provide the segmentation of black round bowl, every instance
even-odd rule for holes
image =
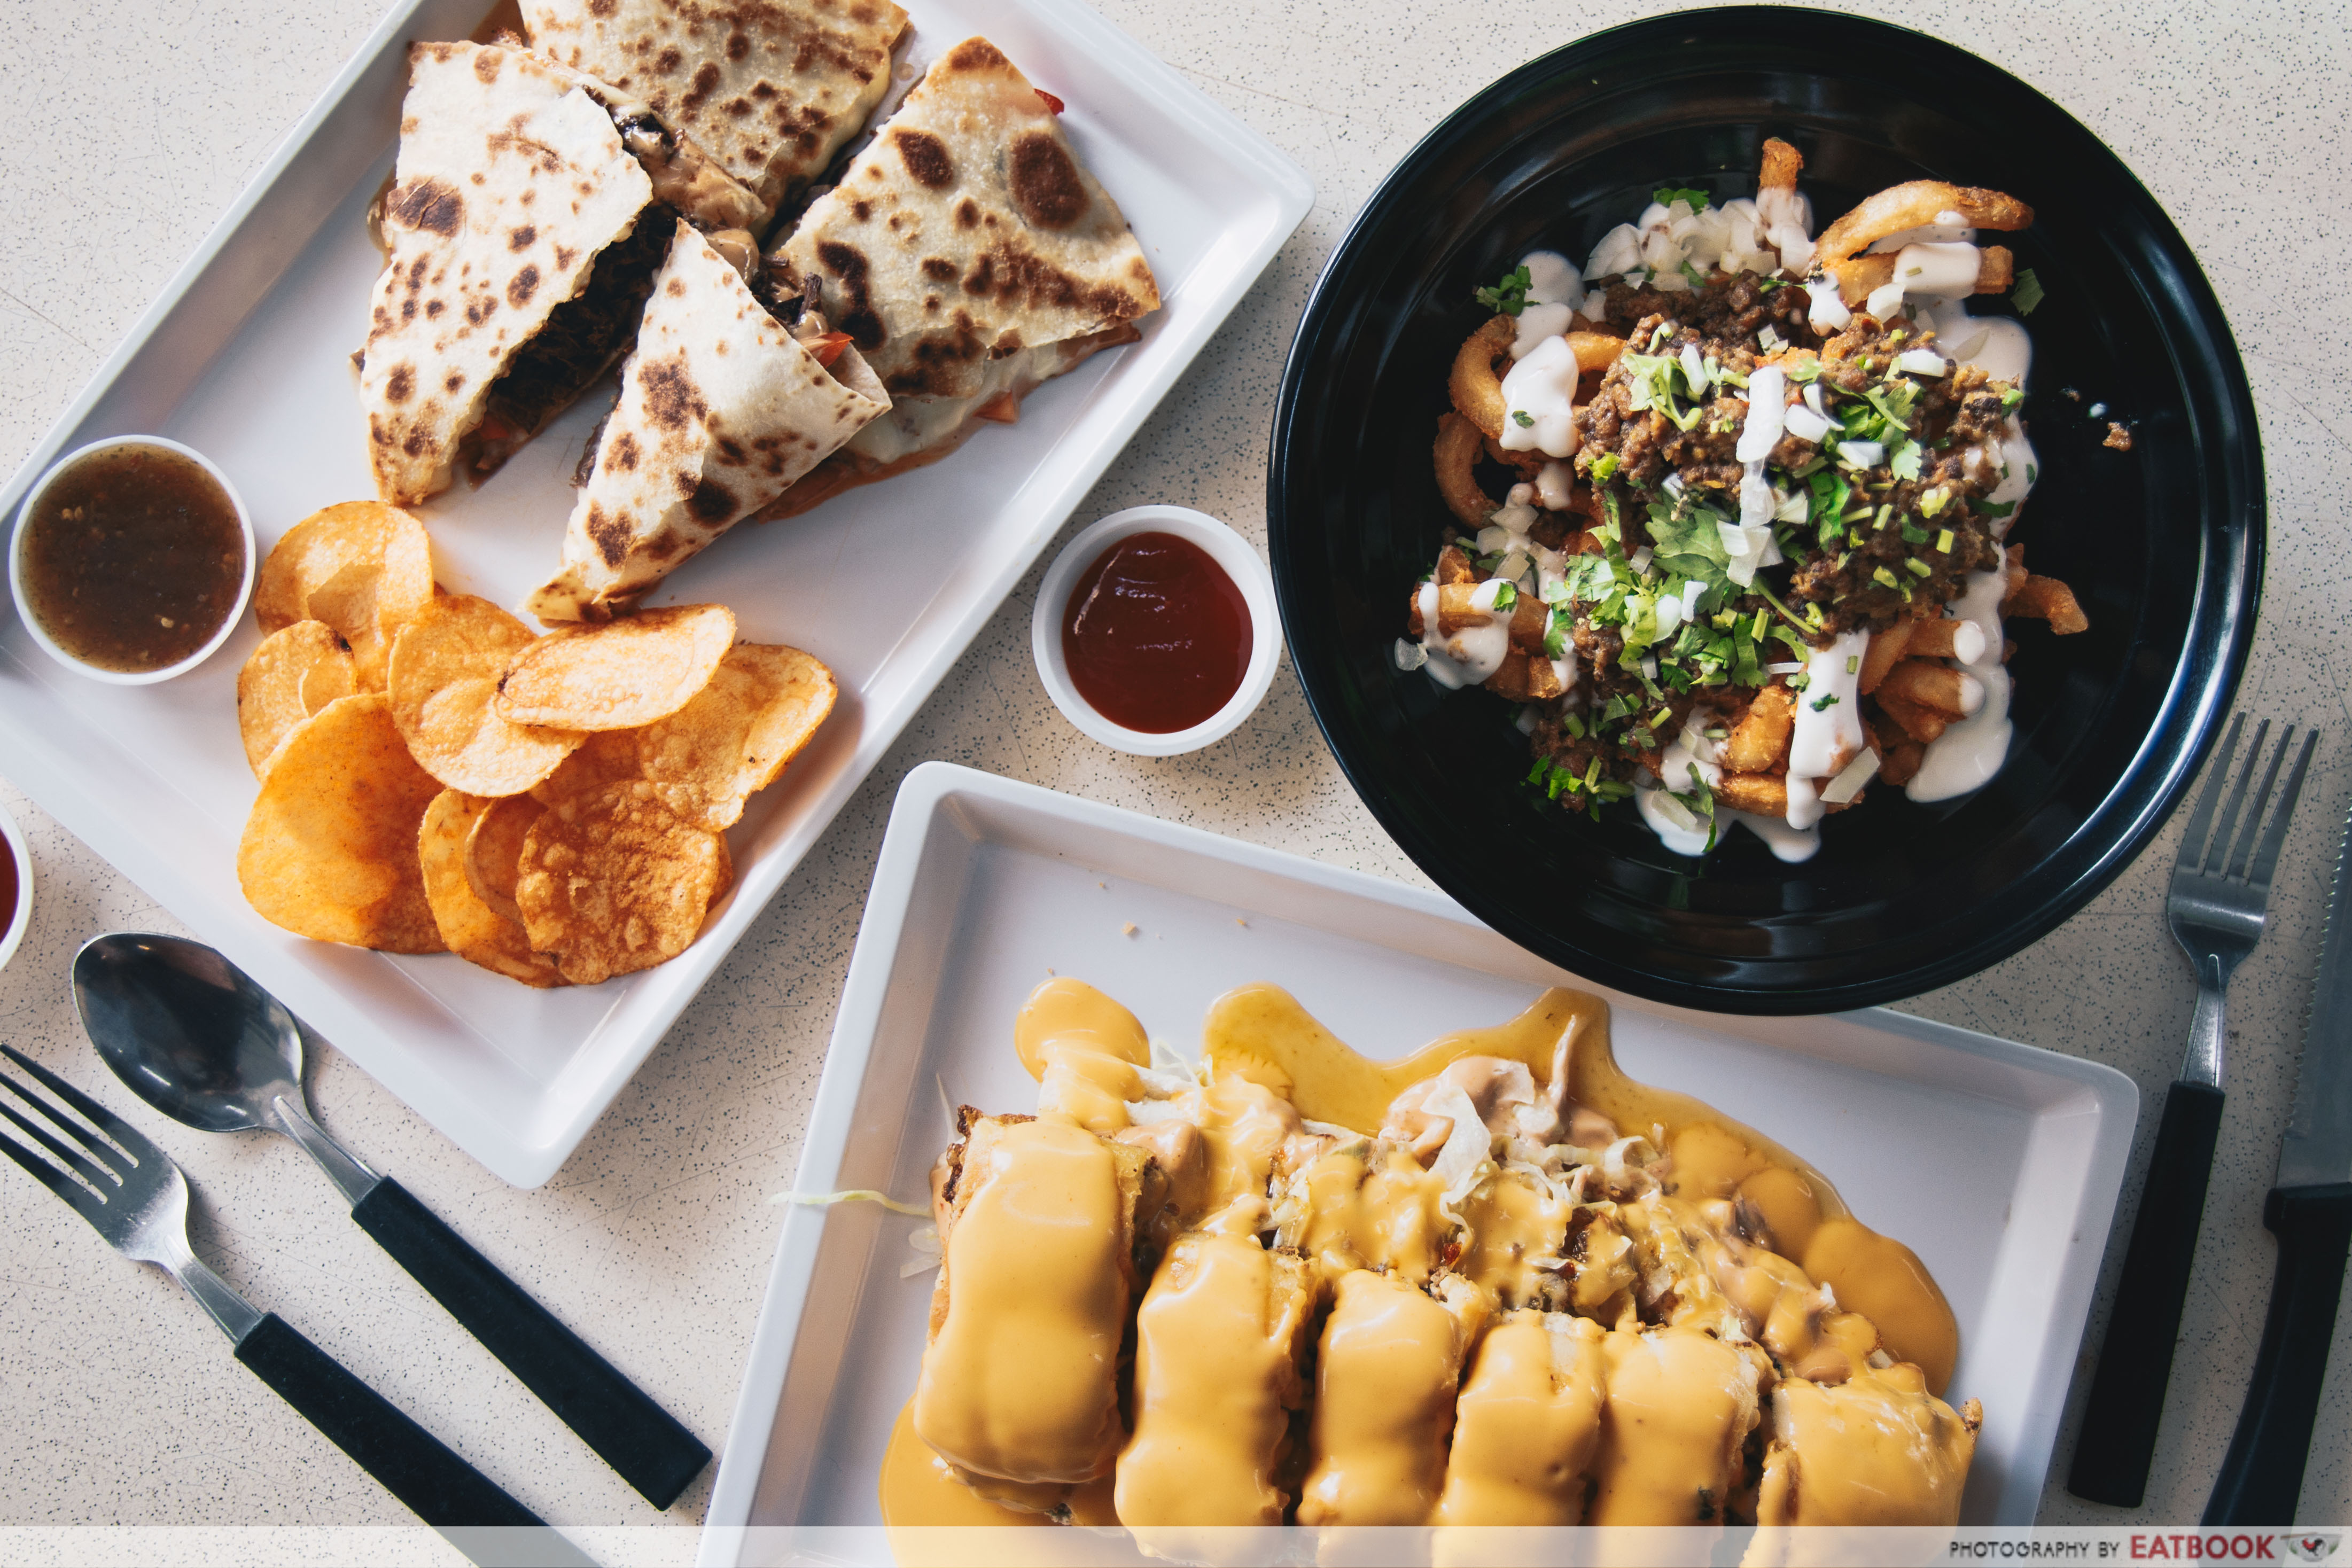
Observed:
[[[1290,651],[1319,725],[1358,792],[1417,864],[1480,918],[1536,953],[1592,979],[1669,1003],[1734,1012],[1818,1012],[1907,997],[1995,963],[2051,929],[2105,886],[2154,834],[2196,771],[2230,703],[2255,623],[2265,501],[2254,410],[2228,326],[2189,248],[2153,199],[2094,134],[2024,84],[1953,46],[1874,21],[1799,9],[1742,7],[1678,14],[1598,34],[1531,62],[1481,92],[1423,140],[1378,189],[1317,284],[1287,361],[1274,427],[1269,481],[1270,550]],[[2034,569],[2072,583],[2093,624],[2071,638],[2012,622],[2015,738],[2003,771],[1976,795],[1924,808],[1886,789],[1825,823],[1817,857],[1787,866],[1742,831],[1704,862],[1668,853],[1626,805],[1574,817],[1523,783],[1531,761],[1507,704],[1484,692],[1446,693],[1391,661],[1412,585],[1430,565],[1446,518],[1429,456],[1451,355],[1486,315],[1471,296],[1538,246],[1580,258],[1666,183],[1752,195],[1761,141],[1775,134],[1798,145],[1819,223],[1883,185],[1925,176],[2008,190],[2034,206],[2037,222],[2006,241],[2044,287],[2025,417],[2044,472],[2012,535]],[[2104,446],[2110,417],[2134,431],[2128,453]]]

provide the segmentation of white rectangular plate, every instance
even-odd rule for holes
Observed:
[[[80,679],[46,657],[13,617],[0,625],[0,765],[20,788],[476,1158],[510,1183],[535,1186],[554,1173],[1310,207],[1304,172],[1076,0],[908,0],[919,59],[984,32],[1039,85],[1066,100],[1068,134],[1139,235],[1165,298],[1137,345],[1100,356],[1029,398],[1017,426],[986,429],[945,462],[836,499],[799,520],[742,528],[675,574],[655,602],[726,601],[746,639],[804,647],[835,669],[843,695],[819,738],[729,835],[740,881],[698,943],[665,967],[589,988],[535,992],[446,956],[404,959],[309,942],[266,924],[243,901],[235,872],[237,841],[256,789],[235,725],[234,677],[258,636],[250,621],[200,671],[162,685],[123,689]],[[350,353],[360,342],[380,257],[362,229],[363,212],[391,168],[409,40],[467,37],[482,21],[485,0],[415,0],[387,18],[0,497],[1,518],[58,454],[111,434],[164,434],[205,451],[226,470],[252,512],[263,549],[316,507],[373,494]],[[445,586],[515,606],[558,562],[573,466],[611,392],[592,392],[478,491],[459,486],[422,507]]]
[[[1451,1030],[1503,1022],[1552,984],[1580,986],[1432,894],[942,763],[910,773],[897,800],[854,956],[793,1189],[877,1188],[920,1201],[932,1161],[951,1136],[947,1101],[1007,1112],[1032,1109],[1036,1089],[1011,1049],[1011,1021],[1023,998],[1053,972],[1085,978],[1132,1008],[1152,1034],[1193,1055],[1211,999],[1234,986],[1265,979],[1287,988],[1341,1038],[1373,1057],[1397,1057]],[[2116,1070],[1882,1009],[1822,1018],[1748,1019],[1674,1009],[1607,991],[1620,1061],[1634,1078],[1697,1095],[1782,1142],[1830,1176],[1865,1222],[1913,1246],[1948,1294],[1962,1332],[1952,1399],[1980,1398],[1986,1413],[1963,1513],[1967,1523],[2030,1523],[2037,1505],[2137,1118],[2137,1088]],[[772,1560],[793,1543],[759,1527],[876,1525],[878,1462],[920,1361],[933,1276],[899,1277],[918,1220],[857,1204],[788,1210],[708,1520],[704,1567]],[[824,1531],[824,1562],[888,1557],[879,1532]]]

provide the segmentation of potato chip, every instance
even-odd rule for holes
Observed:
[[[587,744],[563,759],[563,765],[530,788],[530,798],[543,806],[551,806],[568,795],[585,795],[591,790],[646,776],[637,770],[637,731],[633,729],[589,730]]]
[[[747,797],[773,782],[831,712],[837,690],[830,670],[812,656],[793,648],[747,643],[730,648],[709,684],[676,714],[651,723],[638,734],[638,763],[642,777],[663,787],[663,798],[674,810],[709,829],[722,829],[740,819]]]
[[[523,847],[530,829],[546,808],[527,793],[498,800],[475,821],[466,845],[464,869],[468,884],[479,901],[520,925],[522,918],[514,893]]]
[[[500,715],[514,723],[593,731],[634,729],[678,711],[707,685],[734,639],[734,616],[725,606],[713,604],[652,610],[559,637],[543,637],[518,655],[508,671],[496,705]]]
[[[469,962],[539,988],[565,984],[551,958],[532,951],[520,920],[507,918],[477,897],[467,874],[467,847],[473,831],[496,806],[505,804],[449,789],[437,795],[426,809],[419,831],[417,849],[424,885],[433,917],[448,949]]]
[[[239,671],[236,690],[238,725],[249,763],[257,778],[266,772],[268,758],[290,729],[334,698],[352,694],[352,663],[348,647],[332,629],[320,622],[305,620],[267,635]]]
[[[421,523],[405,512],[378,501],[361,501],[331,506],[294,525],[271,550],[257,576],[252,606],[265,634],[303,620],[324,621],[342,635],[352,650],[360,688],[383,691],[392,639],[435,595],[429,541]]]
[[[451,789],[490,799],[519,794],[548,777],[586,738],[582,732],[516,725],[493,711],[499,679],[516,654],[537,640],[522,622],[490,601],[469,595],[445,595],[432,601],[401,631],[393,649],[389,685],[393,716],[418,764]]]
[[[271,762],[242,835],[236,865],[243,891],[257,913],[285,929],[316,939],[404,953],[445,950],[424,889],[417,852],[419,823],[440,786],[414,761],[380,693],[342,697],[290,730]]]
[[[719,883],[725,852],[719,835],[684,821],[661,802],[655,786],[635,780],[567,798],[549,808],[528,832],[515,892],[532,948],[555,956],[562,974],[573,983],[586,985],[662,963],[685,949],[699,932]]]

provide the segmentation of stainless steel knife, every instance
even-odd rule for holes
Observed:
[[[2347,905],[2347,878],[2352,878],[2352,818],[2348,816],[2336,860],[2294,1098],[2273,1187],[2264,1204],[2264,1225],[2278,1239],[2278,1263],[2269,1311],[2248,1395],[2203,1520],[2204,1524],[2286,1526],[2294,1522],[2352,1239],[2352,908]]]

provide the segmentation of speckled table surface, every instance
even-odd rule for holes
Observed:
[[[2162,6],[2126,0],[1930,0],[1872,12],[1970,47],[2047,93],[2114,145],[2188,235],[2230,315],[2260,409],[2271,493],[2270,557],[2262,619],[2240,706],[2326,731],[2279,875],[2267,935],[2231,988],[2229,1106],[2147,1507],[2135,1516],[2079,1502],[2063,1490],[2079,1378],[2042,1513],[2051,1523],[2194,1520],[2226,1447],[2258,1339],[2274,1252],[2259,1218],[2284,1123],[2318,936],[2331,831],[2352,783],[2352,643],[2342,497],[2352,492],[2352,309],[2337,276],[2352,242],[2352,31],[2324,0]],[[1048,705],[1026,651],[1032,572],[568,1165],[540,1191],[504,1186],[331,1049],[317,1051],[310,1091],[330,1129],[453,1221],[717,1446],[730,1413],[777,1228],[764,1197],[788,1182],[892,795],[908,768],[940,758],[1410,882],[1422,879],[1359,803],[1323,746],[1288,669],[1243,730],[1202,755],[1158,762],[1115,755],[1080,737]],[[240,5],[5,1],[0,97],[44,131],[0,146],[0,468],[19,463],[380,15],[376,0],[247,0]],[[1146,0],[1103,0],[1108,16],[1307,167],[1318,193],[1307,221],[1069,525],[1149,500],[1203,507],[1263,543],[1265,453],[1281,355],[1312,278],[1363,197],[1422,132],[1480,85],[1547,47],[1659,6]],[[1,1524],[405,1524],[405,1511],[227,1358],[214,1329],[162,1275],[126,1265],[14,1172],[0,1177]],[[687,1558],[710,1477],[657,1516],[366,1242],[296,1152],[278,1140],[203,1138],[141,1114],[198,1185],[197,1250],[438,1429],[538,1512],[562,1524],[675,1524],[666,1560]],[[1921,1014],[2114,1065],[2137,1079],[2148,1110],[2105,1275],[2110,1291],[2163,1088],[2179,1067],[2194,988],[2161,917],[2178,824],[2098,899],[2053,935],[1990,971],[1906,1004]],[[73,1018],[65,977],[79,943],[110,926],[177,927],[149,898],[9,786],[0,756],[0,799],[30,835],[41,894],[25,946],[0,975],[0,1038],[89,1085],[101,1077]],[[2302,1499],[2305,1521],[2352,1521],[2352,1316],[2344,1318]]]

